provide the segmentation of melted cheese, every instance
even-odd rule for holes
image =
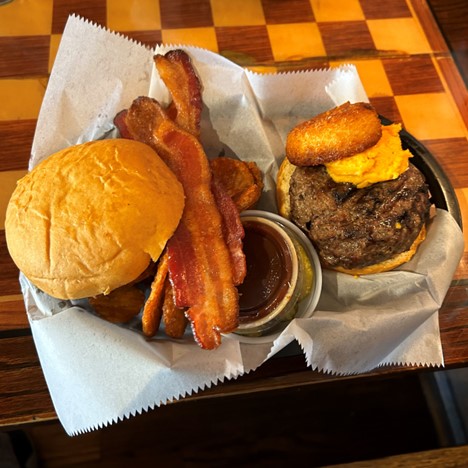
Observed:
[[[346,182],[352,183],[359,188],[363,188],[378,182],[395,179],[408,168],[408,160],[412,156],[409,150],[402,150],[401,141],[399,135],[401,128],[401,124],[393,124],[382,127],[382,136],[376,145],[363,152],[350,157],[339,160],[326,164],[327,171],[334,181],[339,183]]]

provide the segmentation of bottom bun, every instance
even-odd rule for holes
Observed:
[[[289,162],[290,161],[285,157],[280,167],[277,175],[276,188],[276,194],[277,206],[279,214],[284,217],[288,219],[290,218],[291,207],[290,200],[289,192],[290,182],[292,176],[296,168],[296,166]]]

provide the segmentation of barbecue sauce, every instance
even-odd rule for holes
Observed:
[[[277,230],[264,223],[249,220],[244,222],[245,235],[244,242],[244,249],[247,265],[247,274],[243,284],[238,287],[240,299],[240,310],[239,323],[243,324],[263,318],[273,311],[283,300],[290,289],[293,272],[293,264],[291,246]]]

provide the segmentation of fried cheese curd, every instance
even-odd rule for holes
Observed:
[[[346,102],[346,103],[322,113],[294,127],[287,136],[286,147],[286,156],[293,165],[300,166],[313,166],[327,163],[359,153],[375,145],[382,136],[382,126],[377,113],[371,105],[363,102],[355,103]]]

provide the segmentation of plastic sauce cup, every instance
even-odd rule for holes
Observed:
[[[238,287],[240,300],[239,326],[234,332],[242,342],[261,342],[272,341],[293,318],[298,317],[306,318],[312,315],[318,302],[322,286],[322,273],[318,256],[310,241],[300,229],[289,221],[274,213],[255,210],[242,212],[241,217],[245,232],[244,244],[247,266],[247,274],[243,284]]]

